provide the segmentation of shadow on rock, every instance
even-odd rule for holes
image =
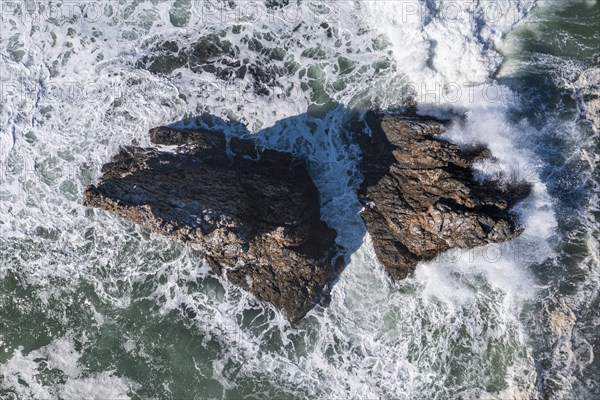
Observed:
[[[492,182],[477,184],[471,168],[474,162],[491,156],[484,146],[461,148],[438,138],[447,122],[414,114],[398,116],[372,111],[363,116],[334,103],[322,109],[278,121],[275,125],[251,135],[243,125],[228,123],[214,116],[205,116],[150,130],[150,137],[156,148],[125,147],[103,168],[100,183],[86,188],[83,204],[105,209],[154,231],[188,243],[204,252],[213,270],[241,288],[285,311],[292,323],[300,320],[315,304],[327,304],[330,290],[349,258],[362,245],[367,229],[372,238],[376,254],[392,279],[402,279],[412,272],[419,260],[425,260],[453,247],[467,248],[507,240],[521,233],[509,208],[529,194],[529,185],[515,185],[503,188]]]

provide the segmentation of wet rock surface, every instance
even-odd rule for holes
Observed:
[[[284,153],[257,148],[251,140],[233,138],[228,141],[222,133],[199,130],[189,131],[162,127],[151,130],[150,137],[154,144],[174,146],[174,152],[153,148],[125,147],[103,168],[100,182],[87,188],[84,194],[84,205],[101,208],[126,218],[151,230],[188,243],[204,252],[213,270],[241,288],[285,311],[291,321],[298,321],[317,303],[327,299],[328,286],[334,276],[333,264],[336,253],[335,232],[320,219],[319,194],[306,169],[304,162]]]
[[[344,263],[335,244],[336,233],[321,220],[319,194],[302,160],[285,153],[257,147],[251,139],[227,137],[221,132],[202,130],[183,130],[161,127],[150,131],[150,140],[158,146],[150,148],[125,147],[103,168],[100,183],[87,188],[84,194],[84,205],[105,209],[154,231],[190,244],[203,252],[215,273],[284,311],[292,322],[300,320],[314,305],[327,303],[331,284]],[[530,187],[526,184],[500,185],[494,182],[477,182],[472,167],[475,161],[491,157],[489,150],[483,146],[459,147],[440,138],[447,122],[426,117],[386,115],[375,111],[367,113],[364,123],[369,129],[352,129],[363,151],[359,167],[364,180],[359,189],[359,198],[364,205],[361,215],[373,242],[376,254],[393,280],[405,279],[414,270],[418,261],[427,260],[451,248],[467,248],[505,241],[517,236],[522,232],[509,208],[529,195]]]
[[[528,196],[531,187],[527,184],[500,185],[493,182],[478,183],[475,179],[471,167],[477,160],[491,157],[490,152],[483,146],[461,148],[438,138],[444,129],[445,122],[432,118],[413,116],[393,116],[369,112],[365,121],[371,134],[359,134],[363,155],[360,167],[364,180],[359,191],[359,197],[365,206],[361,214],[372,239],[377,256],[393,280],[403,279],[413,272],[418,261],[430,259],[436,255],[451,248],[468,248],[505,241],[517,236],[523,231],[517,225],[515,217],[509,210],[512,205]]]

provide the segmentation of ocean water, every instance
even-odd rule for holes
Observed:
[[[600,399],[600,280],[598,185],[600,88],[600,6],[596,1],[468,0],[258,1],[131,0],[62,2],[22,0],[0,2],[0,399],[223,399],[304,398],[345,399]],[[330,307],[314,309],[302,323],[292,327],[280,313],[212,275],[201,254],[102,211],[82,207],[82,192],[122,144],[148,145],[147,129],[163,124],[223,126],[230,135],[253,134],[266,145],[305,156],[321,195],[323,219],[338,232],[338,242],[349,254],[349,264],[334,287]],[[533,194],[516,209],[525,233],[511,242],[469,250],[453,250],[419,266],[414,276],[394,285],[386,277],[358,214],[360,207],[356,197],[358,148],[346,136],[349,121],[371,107],[395,109],[416,100],[422,113],[455,118],[457,122],[444,135],[456,143],[486,142],[497,159],[476,166],[481,179],[526,180],[533,185]],[[210,69],[181,61],[180,51],[200,42],[224,47],[228,57]],[[243,64],[254,73],[229,73]]]

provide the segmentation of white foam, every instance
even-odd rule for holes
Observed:
[[[78,379],[69,379],[64,385],[60,394],[61,398],[72,400],[88,399],[95,400],[113,399],[118,400],[122,400],[131,399],[132,397],[128,395],[132,387],[131,382],[123,378],[113,376],[112,371],[93,374],[92,376]],[[135,388],[140,385],[134,385]]]
[[[130,392],[139,386],[125,378],[115,376],[113,371],[106,371],[99,373],[87,374],[79,361],[82,354],[76,350],[76,346],[72,332],[44,346],[24,354],[22,347],[16,350],[7,363],[0,365],[0,374],[3,378],[0,387],[14,394],[19,398],[53,399],[58,398],[77,400],[84,398],[101,400],[106,399],[130,399]],[[45,382],[38,377],[42,372],[47,373],[49,369],[59,372],[62,377],[51,386],[47,386]]]

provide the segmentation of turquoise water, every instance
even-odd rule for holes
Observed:
[[[599,309],[598,132],[593,119],[599,84],[598,39],[600,8],[597,2],[509,2],[502,19],[483,5],[451,15],[442,1],[398,2],[261,3],[252,15],[244,3],[228,3],[225,18],[204,2],[174,1],[109,2],[96,10],[90,3],[80,12],[45,8],[46,2],[24,1],[19,9],[2,3],[0,146],[0,399],[233,399],[244,398],[419,399],[592,399],[600,397]],[[100,210],[81,206],[83,188],[99,179],[99,168],[125,143],[148,144],[147,130],[206,113],[247,126],[270,146],[305,154],[322,195],[323,218],[338,232],[339,244],[357,250],[334,290],[330,307],[315,309],[300,325],[290,326],[281,314],[211,274],[200,253],[155,235]],[[508,170],[503,179],[530,179],[535,193],[518,211],[526,230],[521,238],[501,246],[447,254],[419,266],[416,275],[396,286],[385,277],[357,215],[356,149],[344,139],[345,118],[370,106],[395,107],[405,102],[408,93],[419,99],[422,111],[465,116],[465,125],[452,128],[447,137],[458,142],[486,141],[499,159],[497,164],[480,166],[482,174]],[[233,58],[261,66],[272,78],[256,96],[253,77],[222,80],[217,72],[179,64],[166,40],[184,48],[211,33],[232,44]],[[468,82],[475,96],[449,103],[446,93],[435,93],[436,84],[466,88]],[[507,96],[496,102],[478,94],[481,84],[498,84]],[[153,69],[140,60],[157,54],[167,60],[165,69]],[[425,85],[431,95],[410,92]]]

